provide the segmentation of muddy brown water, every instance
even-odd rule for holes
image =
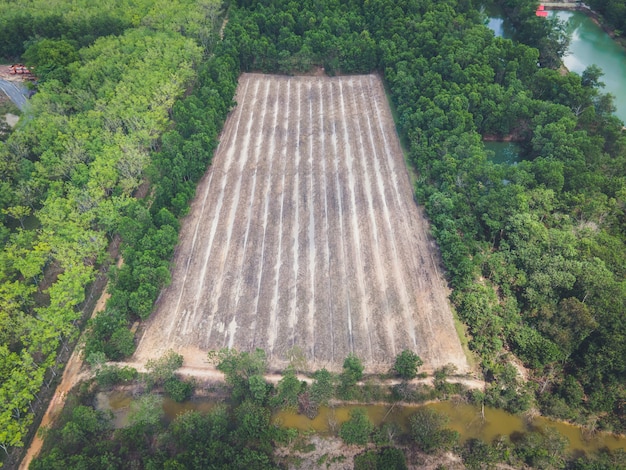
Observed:
[[[554,428],[569,440],[569,451],[582,451],[591,453],[605,448],[611,450],[626,449],[626,437],[605,433],[596,433],[588,437],[583,428],[538,416],[529,422],[521,416],[511,414],[499,409],[485,408],[483,421],[480,408],[472,405],[446,402],[423,405],[446,415],[449,419],[447,427],[458,432],[462,441],[475,437],[489,443],[500,436],[513,436],[533,429]],[[314,431],[322,435],[329,435],[337,432],[341,424],[349,419],[351,411],[358,408],[365,410],[372,423],[377,426],[386,423],[393,423],[406,431],[409,426],[409,417],[421,406],[397,406],[390,410],[391,405],[348,405],[333,407],[321,407],[317,416],[313,420],[292,411],[281,411],[273,414],[273,421],[279,425],[304,431]],[[114,415],[114,426],[118,428],[128,425],[128,414],[133,397],[126,392],[98,392],[96,399],[96,407],[101,410],[111,410]],[[163,409],[166,421],[170,421],[183,412],[193,410],[207,413],[218,404],[205,399],[196,399],[182,403],[177,403],[166,397],[163,401]]]

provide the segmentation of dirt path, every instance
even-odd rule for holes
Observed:
[[[44,415],[37,431],[26,453],[19,466],[19,470],[27,470],[31,462],[39,453],[43,444],[43,440],[40,435],[41,431],[50,425],[63,409],[68,393],[73,387],[81,381],[89,377],[89,372],[83,370],[82,351],[79,347],[76,347],[65,367],[62,378]],[[102,294],[98,300],[94,309],[92,316],[104,310],[107,299],[111,296],[106,292],[106,285]]]
[[[225,382],[224,374],[207,362],[204,366],[196,365],[185,365],[177,370],[177,373],[186,377],[193,377],[201,380],[205,380],[215,382]],[[485,381],[474,378],[466,377],[450,377],[445,380],[450,383],[459,383],[465,386],[469,389],[484,389],[485,385]],[[145,364],[140,362],[111,362],[110,365],[121,367],[127,366],[134,368],[140,372],[148,372],[145,368]],[[421,384],[433,386],[434,382],[434,377],[430,377],[413,379],[407,383],[415,385]],[[393,378],[383,380],[375,379],[376,383],[381,385],[390,387],[403,382],[399,379]],[[278,373],[267,373],[264,377],[267,382],[276,384],[284,377]],[[309,375],[297,374],[298,381],[303,381],[310,384],[314,381]],[[366,382],[359,382],[358,385],[364,385]]]

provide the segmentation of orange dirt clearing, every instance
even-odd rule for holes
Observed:
[[[189,215],[185,218],[175,255],[171,285],[162,292],[155,311],[145,326],[133,362],[142,362],[159,356],[171,348],[185,356],[185,364],[196,364],[207,351],[229,346],[242,350],[265,349],[273,369],[287,365],[287,352],[296,345],[305,353],[309,368],[340,369],[345,357],[352,352],[361,358],[369,372],[386,371],[400,351],[410,348],[422,357],[426,372],[452,362],[462,374],[469,368],[454,326],[446,284],[438,268],[438,251],[422,209],[415,204],[398,137],[380,78],[374,75],[337,77],[305,76],[296,77],[244,74],[240,79],[236,98],[238,105],[227,119],[213,163],[199,184]]]

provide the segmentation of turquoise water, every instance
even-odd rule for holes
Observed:
[[[602,92],[614,94],[615,98],[614,102],[617,109],[615,113],[622,121],[626,121],[626,51],[618,44],[590,18],[580,11],[553,11],[549,13],[566,22],[568,29],[571,33],[571,41],[567,55],[562,59],[565,65],[570,71],[581,73],[590,65],[595,64],[601,68],[605,75],[600,79],[606,85]]]
[[[513,142],[496,142],[490,141],[484,143],[485,150],[493,152],[492,154],[488,154],[488,158],[492,163],[513,165],[520,161],[520,146]]]
[[[567,23],[567,28],[571,35],[571,42],[566,55],[563,59],[564,64],[569,70],[580,74],[590,65],[595,64],[603,70],[604,74],[601,80],[606,86],[600,91],[613,94],[615,98],[614,103],[616,107],[615,115],[626,123],[626,51],[589,17],[580,11],[550,11],[551,17],[555,16]],[[512,38],[512,30],[499,7],[492,5],[484,5],[483,10],[488,19],[486,25],[499,37]]]

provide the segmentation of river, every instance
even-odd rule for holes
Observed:
[[[615,115],[626,123],[626,51],[618,44],[599,26],[589,17],[581,11],[550,11],[552,17],[556,16],[567,23],[568,30],[571,34],[571,42],[563,61],[568,70],[581,74],[589,65],[595,64],[603,70],[604,74],[601,80],[606,85],[602,92],[614,94],[616,110]],[[512,36],[513,31],[497,6],[490,5],[483,8],[488,20],[487,26],[498,36],[508,38]]]

